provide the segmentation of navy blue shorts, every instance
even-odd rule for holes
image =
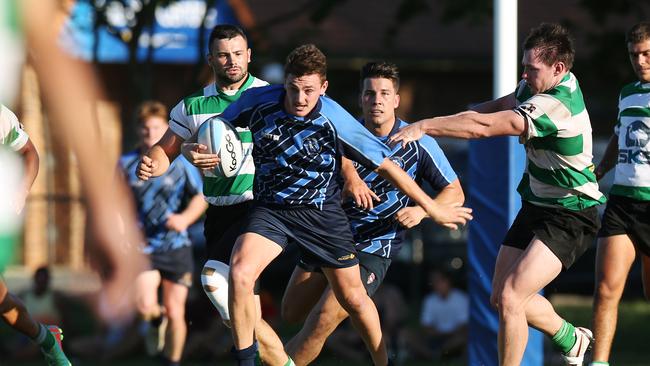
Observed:
[[[368,296],[372,297],[378,289],[385,278],[388,269],[391,263],[391,259],[360,251],[358,254],[360,275],[363,284],[367,292]],[[313,272],[322,273],[322,270],[318,267],[306,264],[301,257],[297,266],[307,272]]]
[[[332,205],[320,210],[309,208],[293,208],[289,209],[264,206],[260,204],[255,206],[252,210],[243,231],[256,233],[276,243],[284,249],[291,242],[297,244],[300,250],[302,259],[307,264],[319,267],[344,268],[358,264],[353,238],[347,217],[340,205]]]

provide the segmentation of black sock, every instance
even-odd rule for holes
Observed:
[[[258,347],[256,341],[250,346],[241,350],[237,350],[233,347],[232,351],[231,351],[237,361],[239,366],[255,366],[255,357]]]

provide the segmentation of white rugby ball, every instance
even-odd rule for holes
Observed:
[[[204,122],[199,128],[197,138],[197,142],[208,147],[207,153],[216,154],[220,156],[220,163],[211,170],[204,170],[205,175],[211,177],[225,177],[227,178],[235,176],[239,171],[243,162],[243,149],[241,141],[235,128],[225,121],[217,117],[212,117]]]

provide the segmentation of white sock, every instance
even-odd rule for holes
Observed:
[[[224,263],[214,260],[210,260],[205,263],[201,276],[201,280],[204,291],[212,303],[219,312],[223,320],[230,320],[228,308],[228,286],[229,266]],[[206,287],[212,287],[213,291],[209,291]]]

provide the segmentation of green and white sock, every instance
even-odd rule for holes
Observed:
[[[592,361],[590,364],[590,366],[609,366],[609,364],[608,362],[596,361]]]
[[[575,327],[570,323],[564,320],[563,321],[562,325],[558,332],[551,338],[554,345],[564,353],[568,352],[572,349],[576,342]]]
[[[287,362],[286,362],[284,366],[296,366],[296,365],[293,360],[289,357]]]

